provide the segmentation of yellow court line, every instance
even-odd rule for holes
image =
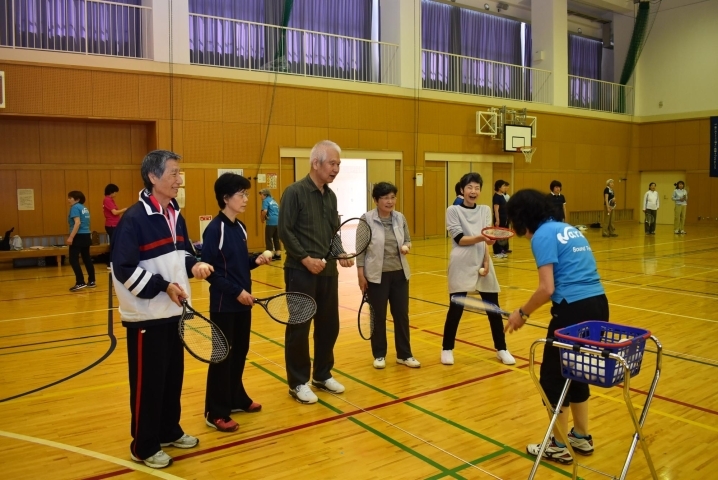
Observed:
[[[124,460],[104,454],[86,449],[49,440],[4,431],[0,431],[0,435],[5,437],[46,446],[75,453],[111,463],[160,478],[168,480],[184,480],[183,477],[177,476],[130,461]]]

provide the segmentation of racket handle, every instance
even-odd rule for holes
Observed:
[[[326,264],[327,263],[325,259],[326,258],[322,258],[322,262]]]

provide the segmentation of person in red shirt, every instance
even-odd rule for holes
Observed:
[[[108,239],[111,247],[113,233],[119,222],[121,214],[125,212],[128,208],[118,209],[114,199],[119,191],[119,187],[117,185],[110,183],[105,188],[105,196],[103,202],[103,211],[105,218],[105,229],[108,235]],[[107,261],[107,269],[111,271],[111,254]]]

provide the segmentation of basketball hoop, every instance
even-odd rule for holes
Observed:
[[[526,164],[527,163],[531,163],[532,157],[535,152],[537,149],[537,147],[518,147],[517,150],[522,153],[524,154]]]

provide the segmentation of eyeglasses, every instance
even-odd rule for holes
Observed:
[[[245,191],[239,191],[234,194],[235,195],[240,195],[244,197],[245,198],[249,198],[249,196],[247,192]]]

